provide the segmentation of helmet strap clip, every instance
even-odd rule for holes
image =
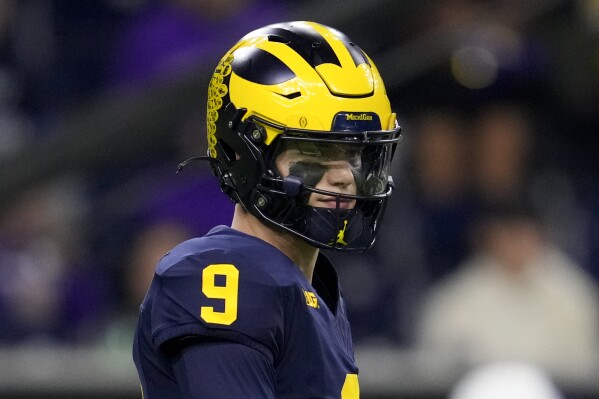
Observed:
[[[300,177],[292,175],[287,175],[283,180],[283,189],[286,195],[291,198],[296,198],[301,192],[303,186],[303,182]]]

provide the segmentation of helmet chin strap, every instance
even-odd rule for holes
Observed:
[[[179,164],[177,168],[176,173],[178,173],[187,165],[193,161],[199,161],[197,160],[207,161],[212,164],[216,164],[217,165],[221,163],[218,159],[207,156],[194,156],[180,163]]]

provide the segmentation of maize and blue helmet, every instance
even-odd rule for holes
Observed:
[[[312,22],[299,21],[270,25],[247,34],[222,58],[215,70],[209,85],[207,112],[208,155],[223,192],[263,222],[299,236],[316,247],[350,251],[366,250],[373,244],[387,201],[393,190],[393,183],[389,174],[390,164],[401,132],[390,105],[381,76],[370,58],[344,34],[332,28]],[[329,166],[341,159],[347,164],[353,178],[352,190],[324,190],[318,187]],[[289,168],[283,171],[277,166],[277,160],[285,151],[295,154]],[[311,196],[319,196],[316,207],[310,200]]]

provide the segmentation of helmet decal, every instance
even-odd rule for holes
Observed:
[[[209,85],[207,107],[207,130],[208,150],[211,157],[215,158],[217,154],[215,146],[217,141],[216,135],[217,129],[216,123],[219,116],[219,111],[224,104],[223,98],[228,95],[228,82],[232,69],[231,64],[233,60],[232,55],[228,55],[221,60],[214,72]]]
[[[381,124],[379,116],[375,113],[369,112],[339,112],[334,118],[332,126],[332,130],[337,130],[341,131],[345,130],[350,131],[372,131],[381,129]]]

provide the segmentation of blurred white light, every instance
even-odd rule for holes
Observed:
[[[454,52],[451,57],[451,70],[454,77],[461,85],[471,89],[481,89],[489,86],[494,83],[497,77],[498,69],[498,62],[494,54],[490,51],[483,47],[477,46],[467,46],[459,49]]]
[[[449,399],[559,399],[563,397],[546,374],[536,367],[523,363],[515,363],[506,362],[487,365],[473,371],[459,381],[450,394]]]

